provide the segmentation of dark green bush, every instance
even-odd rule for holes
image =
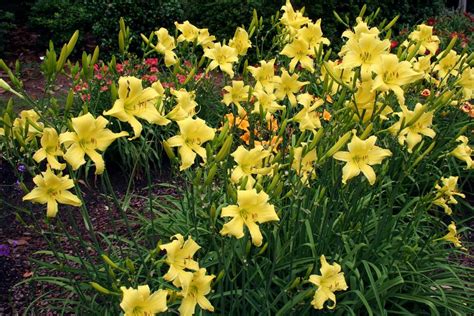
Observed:
[[[14,14],[8,11],[6,11],[0,10],[0,38],[2,39],[0,42],[0,55],[3,55],[6,49],[9,44],[8,37],[8,33],[16,26],[13,24],[14,20]]]
[[[100,45],[102,52],[114,52],[118,50],[117,43],[118,23],[119,17],[124,17],[126,24],[130,26],[132,33],[132,40],[140,41],[139,34],[143,33],[148,34],[159,27],[173,28],[173,22],[188,20],[199,27],[209,28],[210,32],[220,39],[232,37],[236,26],[248,25],[254,9],[258,11],[259,15],[267,19],[285,4],[285,0],[214,0],[76,0],[37,0],[31,11],[31,25],[40,31],[46,40],[51,38],[57,42],[65,42],[76,28],[85,33],[91,33]],[[381,1],[371,0],[351,0],[347,1],[331,0],[320,1],[302,0],[295,0],[291,2],[295,8],[305,7],[308,16],[314,19],[323,18],[323,31],[330,37],[343,31],[345,27],[334,18],[333,11],[337,12],[343,17],[347,16],[349,20],[354,20],[363,5],[367,3],[367,12],[373,12],[380,7],[379,20],[390,19],[396,15],[401,15],[397,26],[410,25],[418,23],[430,16],[435,16],[441,12],[445,5],[445,0],[385,0]]]

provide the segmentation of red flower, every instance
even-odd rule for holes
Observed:
[[[432,17],[428,18],[428,19],[426,23],[427,25],[432,26],[436,24],[437,22],[436,18]]]
[[[184,84],[184,83],[186,80],[186,76],[179,74],[177,74],[177,77],[180,84]]]
[[[149,65],[150,66],[156,66],[158,63],[158,58],[148,58],[145,60],[145,64]]]
[[[394,40],[392,40],[391,43],[391,49],[393,49],[397,47],[399,43],[398,41]]]

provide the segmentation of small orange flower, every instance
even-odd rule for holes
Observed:
[[[324,110],[323,113],[323,119],[326,121],[330,121],[330,120],[332,116],[327,110]]]
[[[234,116],[233,113],[228,113],[230,114],[226,114],[225,117],[228,121],[230,126],[232,127],[235,126],[239,129],[243,130],[244,131],[248,131],[249,123],[245,115],[243,118],[239,116],[237,117]]]
[[[431,93],[429,89],[425,89],[421,92],[421,96],[425,97],[429,97],[431,94]]]
[[[332,104],[334,102],[332,97],[329,95],[328,96],[327,94],[326,99],[327,102]]]

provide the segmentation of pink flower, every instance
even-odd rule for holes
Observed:
[[[122,64],[116,64],[116,69],[118,73],[122,73],[124,69]]]
[[[185,60],[183,64],[184,64],[185,67],[190,68],[192,67],[192,63],[188,60]]]
[[[108,90],[108,86],[105,85],[101,87],[100,90],[101,91],[103,92]]]
[[[179,74],[177,74],[177,77],[180,84],[184,84],[184,83],[186,80],[186,76]]]
[[[148,58],[145,60],[145,64],[149,65],[150,66],[156,66],[158,63],[158,58]]]
[[[175,87],[174,83],[170,82],[163,82],[162,85],[164,88],[175,88]]]
[[[151,67],[150,70],[150,72],[155,73],[159,71],[157,67]]]

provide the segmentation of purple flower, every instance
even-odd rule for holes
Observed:
[[[24,173],[26,170],[26,169],[25,165],[21,164],[19,164],[17,168],[17,169],[20,173]]]
[[[8,245],[2,244],[0,246],[0,256],[6,256],[6,257],[10,256],[10,247]]]

